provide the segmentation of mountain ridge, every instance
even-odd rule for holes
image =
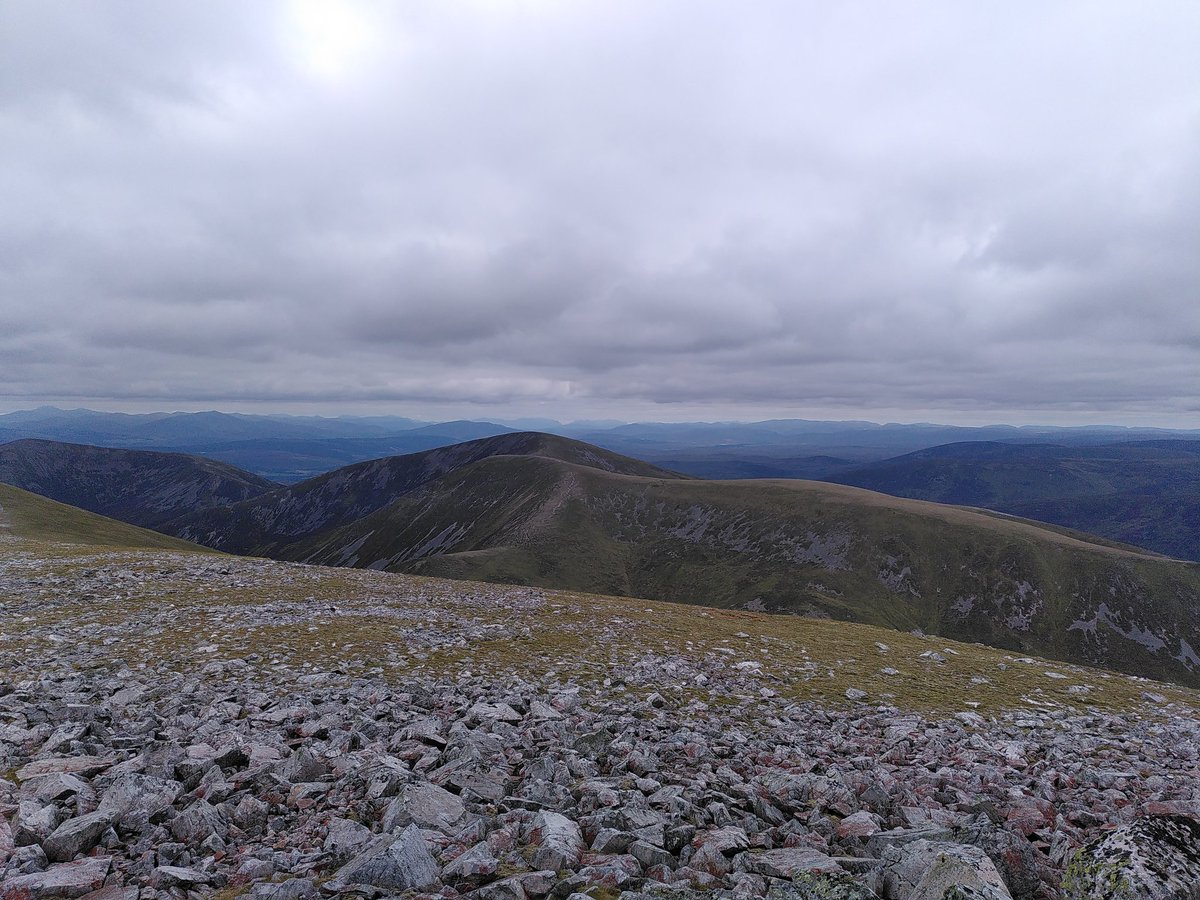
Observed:
[[[0,445],[0,481],[89,511],[145,527],[156,527],[188,510],[217,506],[246,499],[278,488],[277,484],[229,465],[202,457],[161,451],[118,449],[36,439],[24,439]]]
[[[927,632],[1075,661],[1198,682],[1200,566],[992,511],[926,503],[823,482],[757,480],[716,482],[608,471],[562,459],[495,453],[467,455],[363,515],[284,536],[278,531],[244,551],[295,561],[493,582],[525,584],[771,612],[791,612]],[[230,549],[216,532],[187,528],[176,533],[199,542]],[[270,495],[247,505],[270,504]]]
[[[795,613],[923,632],[1189,683],[1200,683],[1200,567],[991,511],[907,500],[848,486],[809,481],[700,481],[560,436],[522,432],[352,465],[293,486],[280,486],[237,503],[198,510],[159,524],[160,530],[219,550],[295,561],[658,599],[743,610]]]
[[[231,552],[263,551],[280,545],[285,537],[295,539],[360,519],[405,494],[469,462],[495,455],[546,453],[559,453],[612,469],[661,473],[666,477],[682,477],[645,463],[561,437],[533,432],[518,432],[490,437],[421,452],[357,463],[227,508],[186,515],[165,525],[171,533]]]

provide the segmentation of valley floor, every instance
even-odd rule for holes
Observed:
[[[867,627],[514,587],[441,581],[190,553],[101,550],[0,539],[0,898],[77,897],[102,888],[93,900],[149,900],[214,895],[299,900],[344,890],[377,897],[411,891],[494,900],[631,893],[680,898],[701,890],[725,896],[941,898],[937,883],[974,885],[983,897],[1055,897],[1070,867],[1068,896],[1092,896],[1083,886],[1102,866],[1113,835],[1158,853],[1200,813],[1200,728],[1196,692],[1124,676]],[[1200,859],[1171,859],[1182,877],[1200,877]]]

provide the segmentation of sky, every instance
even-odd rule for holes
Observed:
[[[1183,2],[707,2],[703,0],[479,0],[475,2],[209,2],[6,0],[0,6],[0,410],[46,403],[128,411],[219,408],[233,411],[406,414],[429,418],[520,416],[677,420],[794,417],[956,422],[1200,425],[1200,3]]]

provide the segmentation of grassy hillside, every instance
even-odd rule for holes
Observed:
[[[1200,567],[1067,531],[983,511],[900,499],[844,486],[794,481],[707,482],[619,475],[539,457],[493,457],[465,466],[347,526],[292,542],[267,545],[262,551],[283,558],[451,577],[540,585],[760,611],[790,612],[935,633],[969,641],[1198,683],[1200,641]]]
[[[359,463],[244,502],[183,516],[165,526],[164,531],[229,552],[270,554],[273,549],[306,537],[358,521],[392,502],[474,462],[498,455],[534,456],[579,464],[607,472],[675,478],[683,477],[646,463],[572,440],[545,434],[525,432],[501,435],[422,452]]]
[[[98,515],[4,484],[0,483],[0,536],[8,535],[29,540],[117,548],[157,549],[211,553],[207,548]]]

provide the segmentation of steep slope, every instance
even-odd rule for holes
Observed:
[[[551,586],[727,607],[801,613],[925,632],[1200,684],[1200,568],[1085,536],[983,511],[894,498],[849,487],[798,481],[706,482],[615,474],[546,458],[493,456],[456,469],[352,524],[268,549],[279,558],[452,577]]]
[[[212,553],[207,548],[85,511],[6,484],[0,484],[0,539],[14,537],[32,541],[77,544],[96,546]]]
[[[1200,560],[1200,441],[1166,440],[1108,444],[1094,447],[1071,447],[1045,444],[1019,445],[985,442],[960,443],[936,447],[822,477],[826,480],[911,498],[985,507],[1087,531],[1182,558]]]
[[[417,453],[359,463],[226,508],[207,510],[178,518],[163,527],[170,533],[230,552],[270,555],[295,540],[357,521],[409,493],[475,461],[496,456],[536,456],[571,462],[609,472],[667,477],[681,477],[651,465],[572,440],[542,433],[523,432],[496,436]]]
[[[87,510],[140,526],[155,527],[185,512],[237,502],[274,490],[278,485],[228,465],[200,457],[151,451],[125,450],[29,439],[0,445],[0,481]]]

